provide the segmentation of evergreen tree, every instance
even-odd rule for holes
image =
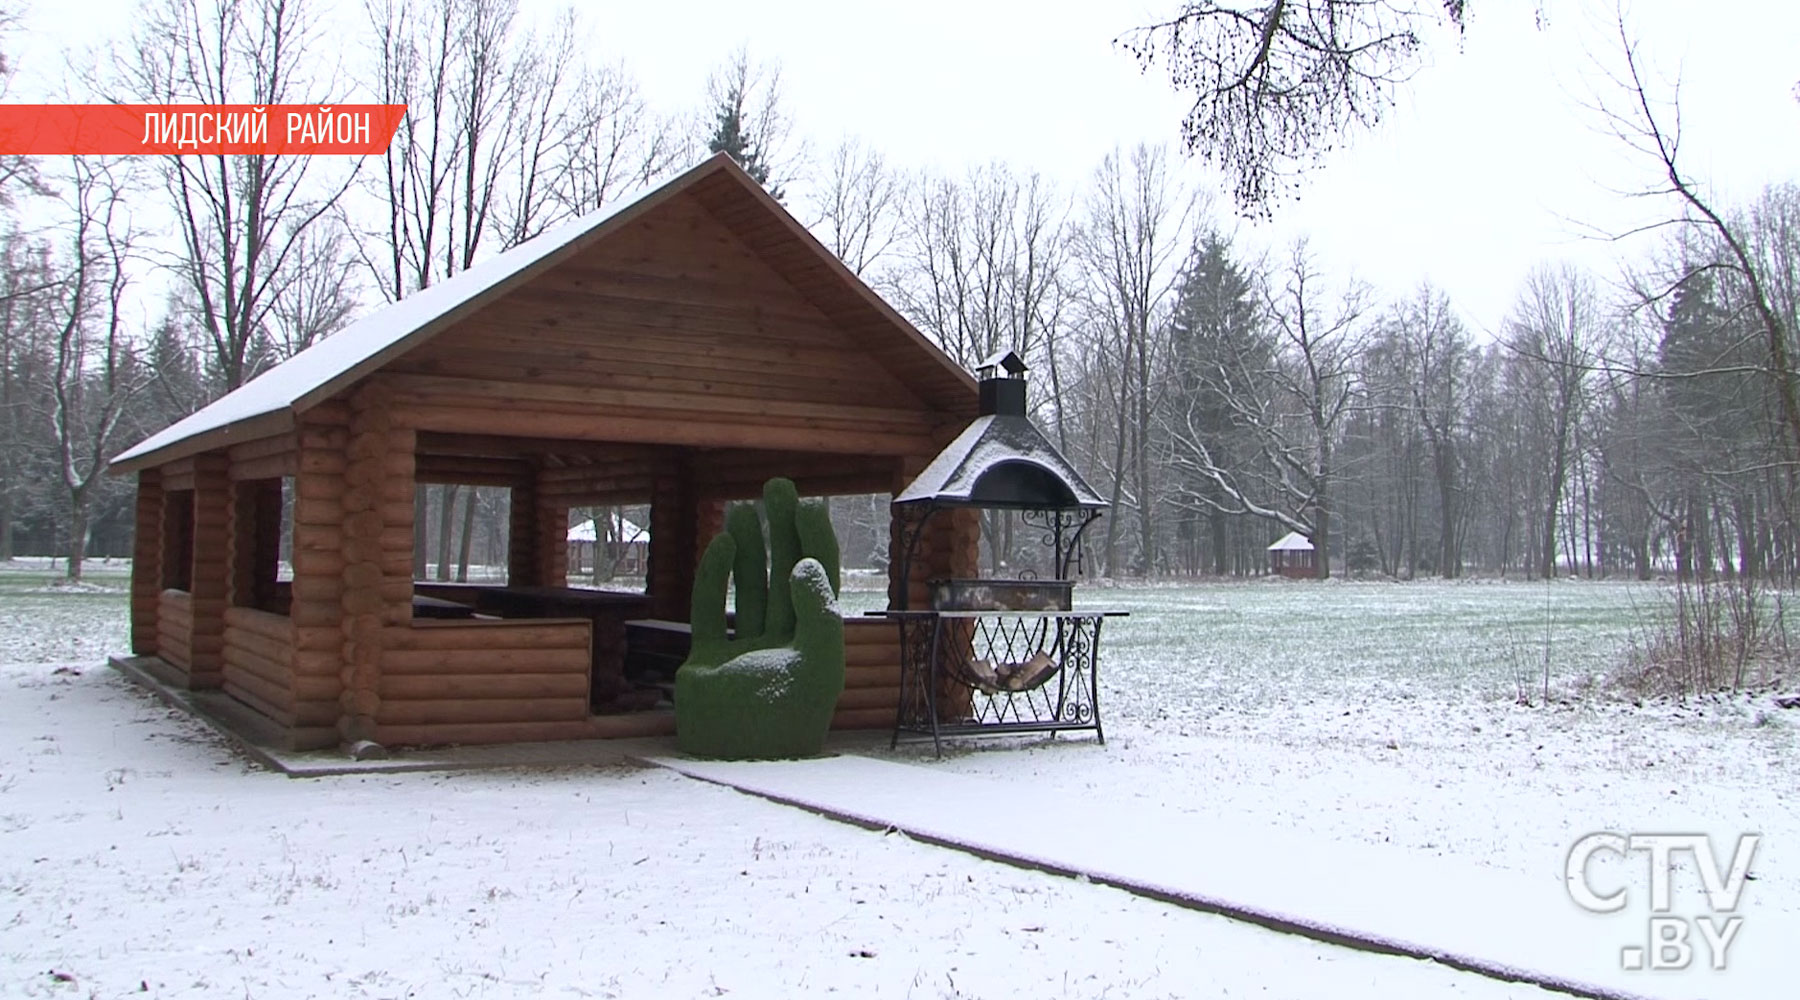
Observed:
[[[779,73],[751,63],[747,51],[739,50],[728,65],[709,80],[709,94],[713,104],[713,129],[706,142],[711,153],[726,152],[754,179],[779,201],[783,198],[783,186],[773,179],[773,151],[768,147],[779,138],[786,124],[779,110]]]
[[[1202,239],[1180,283],[1176,307],[1170,321],[1170,342],[1175,377],[1171,399],[1178,448],[1203,446],[1212,462],[1226,468],[1237,466],[1236,458],[1246,447],[1243,422],[1232,401],[1255,391],[1248,382],[1255,373],[1266,369],[1274,349],[1262,327],[1251,280],[1232,257],[1230,242],[1214,231]],[[1189,562],[1197,568],[1198,548],[1207,548],[1214,574],[1231,572],[1229,518],[1221,509],[1224,500],[1215,481],[1189,467],[1182,477],[1185,509],[1176,529]],[[1202,516],[1207,530],[1204,547],[1200,535]]]

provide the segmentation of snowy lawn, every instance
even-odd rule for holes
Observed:
[[[1635,705],[1599,683],[1666,604],[1657,587],[1606,583],[1267,583],[1077,590],[1081,606],[1130,608],[1134,617],[1107,623],[1102,645],[1102,709],[1110,742],[1103,748],[1084,738],[962,741],[938,763],[927,746],[902,747],[899,758],[971,774],[1015,777],[1082,803],[1146,800],[1212,818],[1247,816],[1325,838],[1389,844],[1538,876],[1559,872],[1573,842],[1599,831],[1763,833],[1752,892],[1760,902],[1800,916],[1800,804],[1790,794],[1800,776],[1800,711],[1777,709],[1768,693]],[[1541,698],[1547,635],[1552,699]]]
[[[249,769],[188,718],[167,710],[105,668],[40,665],[0,666],[0,995],[34,997],[771,997],[1335,997],[1549,997],[1533,988],[1502,984],[1425,963],[1351,951],[854,827],[653,769],[595,768],[292,780]]]
[[[130,563],[91,560],[83,565],[84,581],[74,588],[65,584],[62,562],[39,559],[0,560],[0,663],[73,661],[102,664],[107,656],[123,651],[128,647]]]
[[[159,707],[98,662],[124,645],[125,594],[39,594],[51,572],[0,571],[0,673],[0,995],[152,996],[790,996],[827,994],[933,997],[1268,996],[1542,996],[1415,962],[1357,954],[831,822],[654,770],[578,769],[289,780],[249,770],[190,721]],[[1797,713],[1773,708],[1767,695],[1635,707],[1591,686],[1661,604],[1654,588],[1589,583],[1267,584],[1078,588],[1080,605],[1133,611],[1106,624],[1101,672],[1108,746],[1085,739],[961,742],[940,762],[915,746],[896,756],[926,766],[1024,781],[1091,817],[1139,799],[1211,818],[1250,817],[1324,839],[1378,842],[1536,875],[1559,870],[1573,840],[1589,832],[1763,832],[1751,893],[1764,906],[1800,911],[1800,806],[1793,803]],[[1553,699],[1540,699],[1547,632]],[[1745,929],[1740,947],[1782,947]],[[848,593],[849,613],[881,598]]]

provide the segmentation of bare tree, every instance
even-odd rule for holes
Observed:
[[[9,155],[0,157],[0,206],[10,206],[16,194],[46,194],[46,190],[40,179],[37,159],[32,157]],[[0,40],[10,40],[11,33],[19,27],[19,5],[12,3],[0,4]],[[4,53],[0,53],[0,98],[10,92],[14,66]]]
[[[864,276],[893,249],[901,234],[900,211],[908,190],[905,176],[889,168],[880,152],[853,138],[845,138],[828,155],[824,174],[812,199],[814,220],[808,228],[857,275]]]
[[[126,404],[148,380],[134,353],[130,331],[125,328],[125,296],[130,279],[133,233],[125,206],[127,191],[114,169],[103,161],[75,158],[70,161],[67,243],[62,284],[57,293],[48,416],[68,517],[66,578],[79,581],[85,556],[92,493],[107,465]]]
[[[1652,165],[1660,180],[1640,195],[1673,199],[1681,214],[1644,228],[1674,227],[1697,230],[1718,243],[1723,252],[1707,266],[1724,270],[1743,287],[1749,314],[1762,339],[1767,373],[1775,388],[1791,457],[1800,459],[1800,374],[1795,371],[1791,355],[1794,330],[1777,305],[1775,293],[1751,243],[1708,199],[1681,159],[1681,125],[1678,86],[1673,99],[1664,104],[1651,92],[1640,42],[1632,36],[1621,4],[1613,17],[1620,54],[1618,64],[1605,68],[1613,93],[1597,98],[1596,107],[1611,134]],[[1683,273],[1669,287],[1686,279]]]
[[[1469,371],[1471,343],[1467,332],[1442,291],[1425,286],[1410,300],[1397,308],[1392,319],[1409,363],[1405,387],[1410,400],[1411,414],[1427,441],[1439,506],[1439,541],[1436,569],[1446,578],[1461,576],[1464,479],[1462,445],[1471,389]]]
[[[1537,572],[1545,579],[1555,574],[1557,523],[1576,446],[1576,431],[1584,416],[1588,391],[1587,380],[1598,358],[1594,348],[1598,324],[1597,303],[1591,280],[1584,274],[1566,265],[1533,271],[1508,324],[1506,343],[1522,367],[1518,396],[1527,408],[1523,431],[1538,452],[1539,528],[1535,541]]]
[[[332,211],[349,187],[355,169],[328,157],[250,155],[212,156],[186,155],[161,159],[161,182],[173,209],[181,251],[166,262],[187,289],[197,323],[207,337],[210,359],[224,390],[234,389],[256,374],[252,363],[289,269],[302,252],[308,230]],[[129,51],[114,59],[115,81],[99,88],[115,100],[136,102],[265,105],[314,101],[330,103],[341,90],[322,35],[326,20],[310,0],[157,0],[142,13]]]
[[[634,85],[621,68],[584,64],[580,47],[581,24],[571,10],[560,15],[542,35],[521,27],[517,0],[364,0],[365,13],[373,29],[372,87],[384,102],[408,104],[409,110],[368,189],[383,208],[383,225],[359,249],[359,257],[391,301],[466,269],[483,256],[509,249],[576,215],[589,212],[667,170],[677,156],[668,126],[652,118]]]
[[[387,215],[380,256],[363,253],[385,296],[394,301],[468,267],[476,259],[495,224],[499,179],[506,174],[515,149],[510,133],[521,125],[513,116],[513,85],[518,78],[507,46],[517,8],[515,0],[366,0],[366,11],[375,32],[375,89],[383,103],[405,103],[409,109],[384,157],[382,175],[375,185]]]
[[[1217,376],[1224,398],[1256,440],[1257,456],[1241,469],[1228,468],[1216,459],[1203,431],[1192,423],[1176,428],[1182,446],[1175,453],[1190,477],[1208,479],[1215,489],[1200,492],[1193,498],[1233,513],[1259,516],[1310,537],[1317,553],[1319,577],[1330,575],[1334,505],[1342,473],[1336,461],[1336,448],[1345,420],[1359,405],[1361,359],[1365,346],[1361,321],[1371,302],[1368,287],[1352,280],[1334,295],[1329,293],[1304,240],[1291,246],[1285,268],[1268,279],[1263,297],[1277,347],[1271,363],[1263,371],[1252,368],[1261,355],[1250,351]]]
[[[1462,26],[1466,0],[1188,0],[1170,19],[1133,30],[1117,40],[1147,70],[1161,62],[1175,90],[1194,94],[1195,103],[1181,124],[1188,149],[1231,173],[1236,204],[1246,212],[1268,214],[1271,202],[1298,171],[1315,163],[1354,132],[1377,124],[1398,88],[1419,66],[1422,32],[1435,22]]]
[[[267,336],[272,348],[282,358],[291,356],[347,325],[358,303],[355,259],[345,242],[345,234],[335,219],[322,219],[296,237],[293,252],[274,289],[267,322]]]
[[[900,239],[893,264],[879,278],[901,309],[959,363],[970,368],[997,351],[1010,350],[1050,368],[1053,388],[1048,401],[1040,395],[1039,404],[1059,407],[1059,368],[1052,341],[1063,322],[1068,248],[1067,202],[1037,174],[1022,178],[1000,165],[972,170],[964,181],[925,178],[911,186],[902,206]],[[997,513],[986,516],[984,532],[992,565],[1003,566],[1012,558],[1012,519]]]
[[[1164,385],[1161,379],[1167,317],[1179,272],[1180,256],[1193,240],[1188,228],[1198,209],[1196,195],[1177,184],[1170,175],[1164,151],[1140,144],[1127,155],[1111,153],[1097,169],[1077,238],[1077,251],[1085,273],[1085,319],[1113,410],[1114,434],[1110,453],[1100,463],[1110,476],[1110,498],[1116,512],[1130,509],[1135,516],[1138,550],[1135,572],[1150,573],[1155,567],[1156,468],[1153,463],[1156,418]],[[1107,573],[1118,574],[1119,517],[1108,518],[1102,551]]]
[[[1036,173],[1022,178],[1003,166],[994,165],[971,171],[964,181],[930,177],[910,186],[902,211],[902,239],[895,266],[884,282],[901,308],[953,358],[968,368],[996,351],[1010,349],[1031,360],[1045,348],[1049,318],[1056,314],[1056,280],[1065,258],[1067,203]]]
[[[597,210],[624,193],[653,180],[689,159],[688,148],[670,122],[651,113],[635,84],[619,65],[586,66],[572,95],[562,159],[553,179],[557,202],[572,216]]]
[[[10,227],[0,254],[0,561],[13,558],[16,515],[29,501],[31,476],[28,472],[41,425],[39,400],[43,386],[49,382],[52,368],[45,331],[53,326],[53,319],[46,314],[52,295],[46,294],[60,284],[54,272],[49,246]]]

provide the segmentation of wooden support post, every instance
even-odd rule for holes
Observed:
[[[348,445],[347,412],[329,403],[304,414],[297,434],[298,446],[291,552],[293,575],[289,613],[294,635],[293,671],[296,678],[306,677],[321,689],[304,695],[296,691],[296,714],[322,719],[337,719],[340,707],[343,640],[343,572],[345,568],[343,525],[346,493],[344,456]]]
[[[535,586],[538,581],[538,487],[534,484],[519,484],[511,489],[506,532],[506,584],[513,586]]]
[[[413,529],[410,502],[415,490],[415,432],[394,423],[390,393],[378,385],[365,385],[350,397],[342,505],[341,646],[339,737],[346,742],[375,739],[380,706],[381,667],[386,628],[410,626],[412,593],[411,566]]]
[[[535,493],[534,530],[534,561],[537,580],[542,586],[563,587],[567,585],[568,560],[567,556],[568,502],[549,496],[544,486],[540,469]]]
[[[218,688],[223,680],[224,616],[230,582],[227,554],[229,550],[229,526],[232,489],[228,476],[229,460],[223,452],[197,455],[194,465],[192,576],[189,588],[193,618],[190,639],[189,688]]]
[[[684,454],[675,462],[654,474],[652,486],[649,562],[646,577],[653,617],[677,621],[690,621],[693,583],[703,543],[699,535],[702,509],[690,457]]]
[[[541,509],[538,500],[538,491],[534,482],[530,485],[516,485],[511,489],[510,499],[508,570],[507,583],[512,586],[535,586],[544,583],[540,576],[541,565],[537,551],[541,538],[539,523]]]
[[[131,591],[131,648],[134,654],[143,656],[156,655],[157,613],[162,586],[163,518],[163,495],[159,470],[146,469],[139,472],[135,510]]]

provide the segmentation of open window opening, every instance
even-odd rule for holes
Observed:
[[[505,585],[508,581],[508,556],[510,543],[511,491],[508,487],[449,483],[417,486],[415,493],[413,571],[415,582],[432,584]]]
[[[284,552],[291,554],[292,482],[290,478],[267,478],[241,481],[234,484],[231,500],[233,506],[230,599],[233,605],[283,615],[288,614],[291,600],[291,563],[284,562]]]
[[[647,503],[586,506],[571,508],[567,536],[567,580],[569,587],[645,594],[650,561],[650,508]]]
[[[165,590],[192,591],[194,548],[194,490],[174,490],[165,494],[161,588]]]

